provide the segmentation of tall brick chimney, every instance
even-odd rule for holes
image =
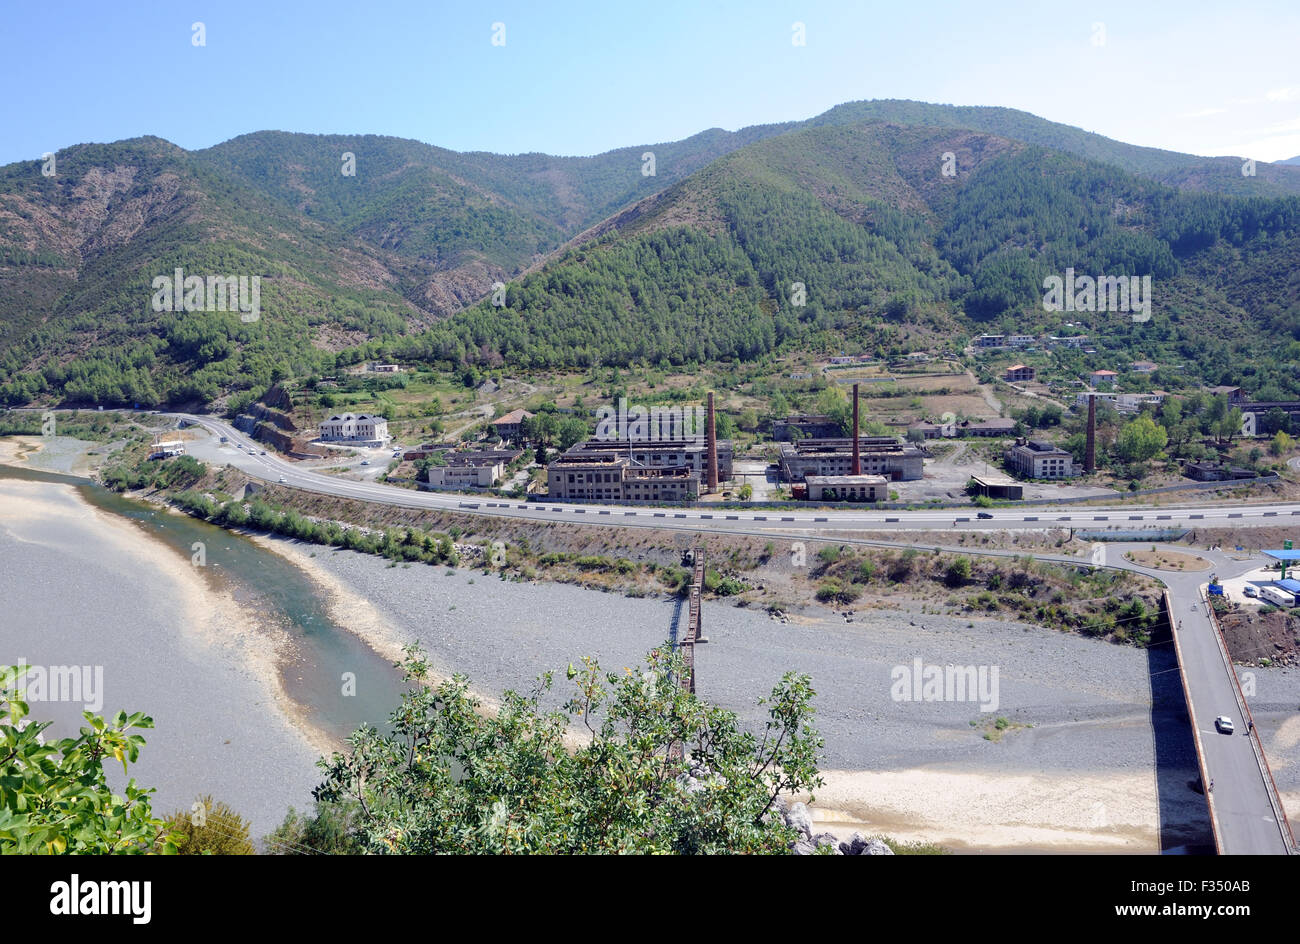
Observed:
[[[707,484],[709,492],[717,492],[719,482],[714,402],[713,392],[709,392],[707,399],[707,437],[708,453]]]
[[[859,431],[859,386],[856,382],[853,386],[853,417],[852,440],[852,475],[856,476],[861,474]]]
[[[1085,471],[1090,472],[1095,471],[1095,429],[1096,417],[1095,396],[1090,395],[1088,399],[1088,416],[1086,436],[1086,445],[1084,465]]]

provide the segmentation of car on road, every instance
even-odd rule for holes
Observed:
[[[1260,594],[1258,588],[1253,585],[1246,585],[1243,590],[1243,594],[1247,597],[1258,598]]]
[[[1221,733],[1228,734],[1232,734],[1234,730],[1233,722],[1226,716],[1220,716],[1215,719],[1215,728]]]
[[[372,463],[367,459],[363,459],[360,463],[360,465],[364,466],[368,466]]]
[[[977,518],[982,519],[992,519],[993,515],[990,513],[981,511],[977,513]]]
[[[286,481],[285,477],[282,474],[278,479],[279,484],[280,483],[285,483]]]

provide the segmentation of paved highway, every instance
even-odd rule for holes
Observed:
[[[1093,529],[1138,527],[1257,527],[1277,525],[1300,518],[1300,503],[1284,503],[1146,508],[1126,507],[1019,506],[992,510],[990,519],[980,519],[969,509],[901,511],[833,510],[738,510],[734,508],[701,506],[682,509],[511,500],[408,490],[383,484],[353,481],[311,470],[273,454],[259,455],[262,445],[225,423],[207,416],[172,414],[230,440],[230,444],[196,441],[189,448],[196,458],[228,463],[251,475],[315,493],[419,509],[451,510],[485,515],[611,525],[656,527],[676,530],[765,532],[798,530],[833,531],[886,531],[951,530],[959,524],[962,531],[1059,528]]]

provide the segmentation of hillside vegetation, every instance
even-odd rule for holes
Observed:
[[[1299,339],[1300,168],[1261,164],[1256,178],[1242,177],[1239,163],[1137,148],[1011,110],[956,108],[905,101],[843,105],[808,122],[702,133],[684,141],[623,149],[588,158],[458,153],[394,138],[257,133],[192,153],[153,137],[60,150],[56,176],[41,176],[39,161],[0,167],[0,403],[196,405],[253,395],[277,381],[327,375],[367,358],[405,358],[452,371],[468,366],[527,368],[752,361],[786,351],[832,352],[870,348],[881,324],[919,325],[950,339],[985,330],[1055,330],[1065,316],[1042,311],[1042,278],[1071,268],[1093,274],[1151,275],[1155,288],[1154,316],[1146,324],[1109,314],[1092,329],[1101,349],[1183,361],[1189,380],[1241,383],[1279,395],[1300,394],[1289,345]],[[191,275],[256,275],[262,280],[261,317],[245,322],[236,311],[153,311],[151,281],[178,268]],[[486,298],[495,282],[509,282],[503,307]],[[356,176],[342,174],[344,153],[356,156]],[[654,154],[655,175],[642,174],[646,150]],[[945,154],[953,154],[955,176],[941,173]]]

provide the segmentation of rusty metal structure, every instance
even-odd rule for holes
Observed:
[[[695,645],[706,641],[702,635],[702,596],[704,588],[706,559],[705,550],[702,544],[697,544],[690,552],[690,558],[693,568],[693,573],[689,596],[687,626],[682,638],[678,640],[677,645],[683,656],[684,670],[678,681],[683,690],[694,694],[696,690],[695,683]]]

